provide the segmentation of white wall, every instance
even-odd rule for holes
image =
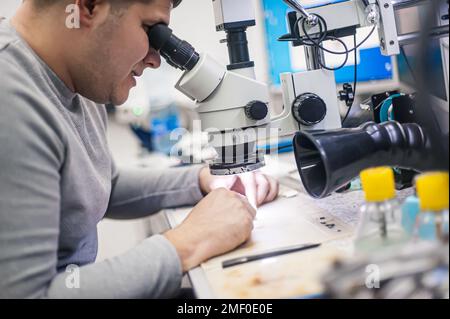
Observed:
[[[0,16],[1,16],[9,18],[13,15],[15,11],[21,2],[21,0],[1,0],[0,3]]]
[[[172,16],[171,26],[179,37],[184,38],[200,51],[204,51],[209,53],[225,64],[229,63],[227,45],[219,43],[220,40],[226,38],[225,32],[216,32],[215,27],[215,23],[213,11],[212,0],[184,0],[180,6],[173,11]],[[248,29],[249,46],[251,58],[255,61],[257,78],[262,81],[268,80],[266,45],[264,35],[264,19],[260,0],[241,0],[244,1],[252,1],[257,11],[257,26]]]

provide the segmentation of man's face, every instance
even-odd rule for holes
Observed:
[[[147,31],[153,25],[160,23],[169,24],[172,0],[154,0],[149,4],[136,2],[118,14],[112,13],[102,25],[92,30],[85,44],[80,62],[83,67],[76,71],[75,86],[78,93],[98,103],[112,103],[116,105],[121,105],[127,100],[131,89],[136,85],[136,77],[140,76],[147,67],[158,68],[161,62],[160,53],[149,46]]]

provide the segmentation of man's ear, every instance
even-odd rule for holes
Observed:
[[[79,8],[80,14],[80,26],[88,28],[95,28],[105,22],[108,17],[110,13],[110,3],[105,0],[76,0],[75,3]]]

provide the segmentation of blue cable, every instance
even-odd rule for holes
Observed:
[[[294,148],[293,145],[293,141],[289,139],[289,140],[280,141],[277,145],[272,144],[268,144],[260,146],[258,146],[256,150],[265,152],[267,155],[267,152],[274,153],[279,153],[279,154],[283,153],[292,152]]]

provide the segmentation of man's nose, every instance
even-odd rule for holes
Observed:
[[[155,69],[159,68],[161,64],[161,58],[160,53],[156,50],[152,48],[150,48],[148,53],[144,60],[143,60],[147,68],[148,67]]]

